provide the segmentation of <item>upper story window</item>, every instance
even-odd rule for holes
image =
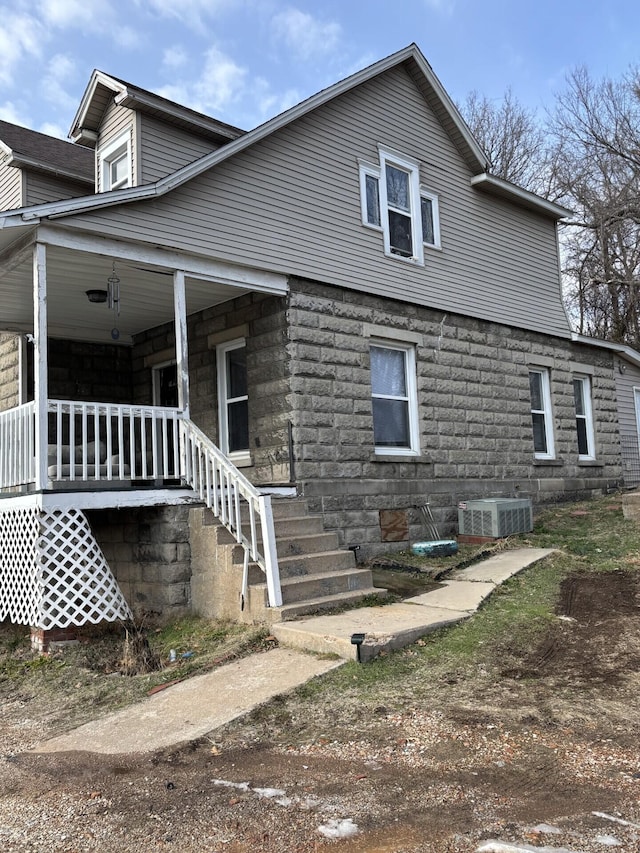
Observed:
[[[419,453],[415,346],[396,343],[371,343],[370,352],[373,419],[375,452],[382,454],[415,454]]]
[[[591,388],[589,376],[576,376],[573,380],[573,385],[575,405],[577,439],[579,460],[595,460],[595,449],[593,425],[591,399]]]
[[[382,231],[385,254],[422,264],[424,260],[424,246],[440,247],[439,211],[437,196],[419,185],[419,163],[396,153],[380,148],[380,166],[360,162],[360,178],[362,219],[364,224]]]
[[[100,191],[108,191],[132,186],[131,153],[131,136],[129,130],[98,151],[98,159],[101,183]]]
[[[555,459],[554,439],[553,432],[549,372],[546,368],[529,370],[529,378],[534,447],[535,459]]]

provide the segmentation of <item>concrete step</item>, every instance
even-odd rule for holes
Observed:
[[[277,520],[292,517],[300,517],[310,515],[306,499],[302,498],[284,498],[272,497],[271,503],[274,520]]]
[[[341,550],[330,550],[326,551],[295,555],[279,558],[280,575],[282,579],[290,577],[353,569],[356,563],[352,552]]]
[[[325,532],[282,537],[276,532],[277,555],[283,558],[291,556],[337,550],[339,545],[337,533],[329,531]]]
[[[334,610],[357,605],[365,598],[370,597],[381,599],[387,595],[387,590],[371,587],[365,589],[340,593],[330,596],[282,605],[278,608],[266,608],[265,617],[271,624],[284,622],[328,610]],[[302,642],[298,648],[306,648]]]
[[[359,591],[373,588],[371,573],[368,569],[353,569],[348,571],[328,572],[281,579],[281,587],[284,604],[291,604],[333,596],[339,593]],[[266,605],[267,597],[266,583],[256,584],[251,588],[257,593],[261,588],[264,592]]]

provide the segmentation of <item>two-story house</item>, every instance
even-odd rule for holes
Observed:
[[[453,530],[459,500],[491,496],[529,496],[535,503],[593,495],[618,484],[621,474],[613,351],[572,336],[561,298],[556,224],[568,211],[493,176],[485,156],[419,49],[411,44],[246,133],[97,71],[90,80],[66,143],[50,141],[68,169],[57,169],[38,134],[1,125],[3,159],[0,166],[0,310],[1,346],[0,413],[0,530],[9,547],[0,559],[0,616],[45,629],[121,617],[129,608],[164,611],[190,607],[208,615],[278,618],[329,602],[339,591],[345,601],[371,591],[370,573],[354,565],[352,547],[369,557],[422,535],[420,507],[429,502],[444,532]],[[40,148],[39,176],[49,176],[48,195],[26,178]],[[94,185],[86,189],[87,158],[93,163]],[[229,560],[225,555],[225,535],[238,546]],[[51,200],[51,171],[60,185],[57,200]]]

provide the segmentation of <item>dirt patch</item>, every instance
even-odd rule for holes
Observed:
[[[623,681],[633,672],[640,672],[640,637],[636,628],[640,611],[640,580],[637,574],[623,571],[609,573],[587,574],[580,573],[571,575],[562,582],[556,614],[559,618],[550,627],[542,642],[524,658],[519,666],[502,670],[502,676],[514,678],[560,677],[575,684],[613,686]]]
[[[639,577],[632,571],[572,573],[562,583],[555,616],[531,649],[496,644],[473,669],[445,670],[424,684],[408,672],[383,702],[368,704],[361,693],[350,695],[347,673],[375,672],[345,668],[340,697],[323,694],[285,698],[199,741],[174,750],[135,756],[99,756],[88,752],[53,755],[30,754],[17,749],[0,757],[0,845],[4,851],[165,851],[250,853],[315,853],[326,848],[353,853],[473,853],[485,838],[494,838],[539,847],[601,852],[613,837],[622,853],[636,853],[640,846],[640,710],[638,706],[640,647]],[[21,696],[22,717],[16,708],[4,718],[17,745],[46,734],[46,721],[40,718],[40,733],[30,730],[38,696]],[[409,649],[394,658],[397,670],[417,652]]]

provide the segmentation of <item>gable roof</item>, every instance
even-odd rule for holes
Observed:
[[[4,121],[0,121],[0,147],[9,157],[10,165],[58,175],[94,185],[95,177],[94,154],[90,149]]]
[[[209,138],[219,144],[224,144],[242,135],[244,131],[184,106],[178,104],[156,94],[98,70],[94,70],[68,134],[74,141],[94,146],[98,130],[106,108],[112,99],[117,104],[155,117],[174,125]]]
[[[15,211],[26,221],[33,221],[43,217],[57,218],[115,205],[159,197],[180,186],[290,124],[362,84],[393,68],[403,66],[419,88],[472,171],[477,177],[489,172],[489,161],[457,109],[416,44],[411,45],[361,70],[316,94],[197,160],[162,178],[153,184],[117,190],[58,203],[51,203]],[[542,215],[558,220],[565,217],[570,211],[527,192],[526,206]],[[522,190],[502,181],[497,189],[495,181],[485,181],[481,186],[489,191],[499,190],[500,195],[519,205],[525,201]],[[73,126],[80,128],[81,116],[86,116],[98,104],[89,94],[91,87],[87,91]],[[101,72],[94,72],[95,87],[106,83]],[[117,83],[116,78],[107,78],[112,83]]]

